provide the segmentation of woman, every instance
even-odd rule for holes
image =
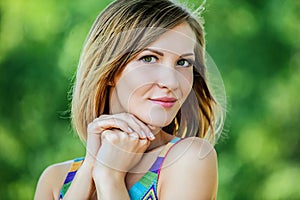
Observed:
[[[47,168],[41,176],[36,190],[35,199],[103,199],[215,199],[217,191],[217,160],[216,153],[212,145],[215,139],[214,129],[216,121],[213,110],[218,106],[214,100],[207,86],[205,75],[204,54],[204,34],[201,21],[196,19],[187,9],[168,0],[117,0],[110,4],[96,19],[86,40],[80,60],[73,93],[72,108],[72,119],[77,132],[82,140],[86,142],[86,157],[53,165]],[[211,143],[207,142],[204,138],[208,139]]]

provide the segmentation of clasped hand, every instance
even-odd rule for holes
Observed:
[[[93,174],[96,175],[103,173],[119,173],[125,176],[127,172],[139,162],[143,154],[154,138],[150,128],[132,114],[126,113],[119,113],[121,114],[107,115],[102,115],[88,125],[88,133],[86,151],[86,162],[93,162]]]

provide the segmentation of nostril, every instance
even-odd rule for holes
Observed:
[[[176,90],[179,86],[179,77],[180,75],[178,71],[169,65],[165,64],[160,66],[159,69],[156,73],[157,78],[156,78],[158,86],[161,88],[166,88],[170,90]]]

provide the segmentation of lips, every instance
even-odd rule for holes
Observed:
[[[154,98],[150,99],[150,101],[156,104],[158,104],[164,107],[165,108],[170,108],[174,105],[177,100],[176,98],[168,97],[162,97],[160,98]]]

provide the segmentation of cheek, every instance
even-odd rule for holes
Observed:
[[[133,69],[135,70],[124,70],[124,71],[120,77],[116,84],[116,88],[118,96],[123,107],[127,107],[128,108],[136,103],[135,101],[144,95],[147,90],[148,92],[148,90],[152,83],[151,76],[146,75],[148,73],[143,70],[137,69]],[[137,96],[139,96],[139,98],[133,98]]]
[[[126,67],[121,76],[117,82],[120,88],[121,88],[126,91],[131,92],[136,91],[144,87],[146,87],[152,84],[156,81],[157,73],[158,72],[153,69],[156,69],[152,66],[140,66],[135,64],[131,64]]]
[[[193,82],[193,74],[192,70],[185,70],[187,71],[180,72],[179,81],[180,79],[179,83],[180,81],[180,87],[182,94],[182,95],[185,99],[191,91],[192,90]]]

